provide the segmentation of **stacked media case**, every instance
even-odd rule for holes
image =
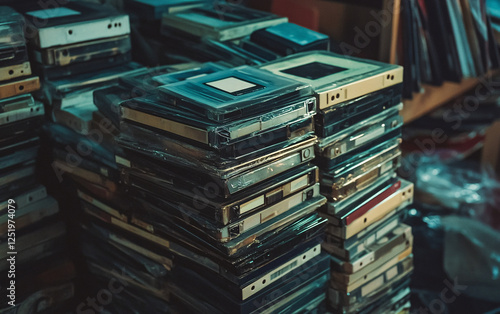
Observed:
[[[31,75],[31,68],[24,36],[24,18],[10,7],[0,7],[0,49],[2,57],[0,61],[0,234],[1,261],[0,266],[2,287],[7,288],[0,307],[10,313],[24,313],[43,310],[52,311],[60,310],[74,296],[75,288],[73,282],[75,275],[75,266],[67,256],[66,227],[60,220],[58,215],[59,209],[58,203],[37,180],[36,171],[36,161],[40,144],[40,128],[44,119],[44,109],[42,104],[34,100],[30,93],[39,88],[39,78]]]
[[[161,22],[161,33],[164,38],[173,44],[173,52],[201,61],[210,61],[223,60],[235,66],[244,65],[255,65],[263,63],[269,58],[274,59],[278,57],[276,54],[266,49],[261,48],[257,49],[267,56],[260,55],[243,47],[243,42],[250,42],[250,36],[254,31],[288,22],[287,18],[268,13],[221,1],[216,3],[208,3],[204,5],[186,9],[178,12],[164,13]]]
[[[315,99],[309,85],[278,77],[268,72],[249,67],[226,69],[217,64],[205,64],[193,69],[153,76],[149,81],[163,84],[139,97],[121,101],[121,132],[117,140],[123,153],[116,156],[129,197],[136,202],[129,210],[85,201],[85,211],[94,218],[88,227],[93,233],[114,241],[121,239],[144,266],[147,260],[150,267],[134,268],[131,284],[142,293],[191,311],[236,312],[274,311],[318,306],[325,298],[326,283],[329,275],[329,260],[321,251],[320,244],[323,238],[326,221],[315,213],[326,200],[319,192],[317,167],[310,164],[314,157],[313,116],[316,110]],[[94,257],[91,263],[95,273],[111,275],[111,268]],[[110,91],[96,91],[94,97],[100,108],[109,100]],[[145,77],[123,77],[120,87],[125,88]]]
[[[77,228],[79,216],[71,201],[76,186],[83,187],[103,197],[120,194],[117,187],[119,176],[114,157],[115,152],[114,137],[116,131],[111,122],[102,117],[93,103],[92,90],[113,84],[122,74],[139,72],[144,68],[130,61],[130,48],[128,16],[118,13],[112,8],[80,2],[70,2],[58,8],[42,10],[36,5],[23,4],[22,8],[27,24],[26,30],[29,51],[34,69],[43,79],[42,89],[34,94],[35,98],[42,100],[45,106],[46,117],[51,121],[43,125],[44,134],[50,147],[51,161],[45,167],[54,171],[60,203],[69,205],[62,214],[67,218],[69,240],[78,236]],[[64,293],[53,290],[60,295],[53,300],[67,296],[72,290],[66,287]],[[61,270],[56,277],[67,275],[69,269],[61,264]],[[73,253],[79,254],[77,246],[72,242]],[[39,238],[44,239],[43,233]]]
[[[161,26],[161,31],[163,38],[173,45],[169,48],[181,55],[188,55],[195,60],[204,61],[211,61],[222,60],[235,66],[244,65],[259,65],[294,53],[312,50],[329,50],[330,42],[328,36],[288,22],[287,17],[280,17],[270,13],[255,10],[224,2],[211,3],[181,10],[175,10],[163,14]],[[136,7],[144,6],[144,10],[151,10],[150,5],[146,6],[142,1],[129,1],[135,3]],[[159,9],[165,5],[162,0],[156,3]]]
[[[102,194],[115,192],[116,188],[113,181],[117,176],[117,168],[114,162],[113,137],[114,128],[110,122],[103,120],[93,102],[92,95],[93,90],[113,84],[121,75],[142,71],[143,67],[130,61],[130,30],[128,16],[117,12],[113,8],[88,3],[71,1],[58,8],[40,10],[40,6],[27,4],[22,6],[24,16],[27,21],[28,46],[37,71],[43,79],[42,89],[34,96],[43,101],[50,123],[44,124],[44,130],[51,142],[53,161],[50,165],[60,182],[70,176],[76,183],[91,186]]]
[[[25,14],[37,30],[30,43],[39,73],[45,78],[44,91],[39,94],[50,110],[50,116],[56,123],[44,127],[53,142],[54,169],[73,180],[85,215],[77,223],[82,227],[81,248],[88,261],[88,269],[100,279],[96,284],[97,289],[116,279],[125,287],[104,309],[111,312],[144,311],[257,312],[294,311],[321,307],[328,289],[328,305],[333,312],[378,312],[406,310],[408,297],[407,276],[411,269],[411,229],[399,222],[403,210],[412,200],[412,184],[395,177],[395,169],[399,166],[401,67],[347,58],[325,52],[300,53],[266,65],[261,69],[244,66],[232,69],[221,63],[190,64],[146,70],[137,65],[106,54],[106,44],[116,37],[128,34],[124,16],[92,5],[71,2],[58,10],[27,10]],[[271,38],[277,40],[295,26],[273,16],[273,25],[258,22],[258,30],[248,32],[240,42]],[[308,39],[299,43],[280,42],[281,55],[325,46],[324,37],[304,33]],[[202,42],[224,42],[242,21],[236,17],[229,27],[216,28],[210,33],[197,34]],[[63,35],[60,42],[46,41],[55,30]],[[329,257],[320,252],[325,228],[327,233],[323,249],[330,253]],[[210,8],[196,11],[210,17]],[[48,24],[36,25],[40,19],[48,19]],[[82,32],[83,29],[96,29],[100,32]],[[68,288],[63,298],[74,291]],[[51,55],[59,64],[50,63]]]
[[[36,4],[24,4],[22,8],[27,24],[28,44],[35,71],[43,79],[42,90],[35,95],[46,104],[48,114],[52,121],[63,124],[81,134],[85,134],[90,131],[89,124],[96,109],[92,101],[92,90],[99,86],[104,85],[115,79],[124,72],[132,71],[140,67],[131,62],[130,28],[128,15],[119,13],[111,7],[84,2],[70,1],[63,6],[49,9],[42,9]]]
[[[409,276],[412,270],[412,238],[411,229],[400,221],[405,208],[412,202],[413,187],[411,183],[396,177],[396,171],[400,163],[401,153],[399,148],[402,120],[398,113],[401,108],[402,67],[348,57],[325,52],[308,52],[291,56],[262,66],[262,68],[284,77],[311,84],[315,90],[319,110],[315,118],[316,132],[319,138],[315,162],[319,166],[321,191],[328,199],[327,205],[320,209],[321,216],[328,219],[326,239],[322,246],[331,256],[331,278],[328,290],[328,302],[330,310],[336,313],[385,313],[389,311],[399,312],[409,310]]]
[[[128,225],[133,208],[140,206],[126,192],[126,187],[117,180],[116,185],[117,191],[101,193],[98,189],[93,189],[89,186],[79,185],[77,195],[85,216],[81,221],[82,233],[80,242],[90,271],[94,276],[91,280],[97,282],[98,287],[106,284],[109,280],[120,279],[126,287],[120,294],[115,295],[113,303],[106,306],[104,311],[112,313],[141,312],[155,313],[175,311],[177,308],[170,299],[170,293],[166,286],[165,276],[172,268],[172,254],[168,252],[169,243],[153,236],[144,238],[145,231],[133,223]],[[93,93],[94,103],[99,109],[99,115],[114,126],[116,131],[113,135],[113,152],[123,155],[116,142],[120,126],[120,103],[136,97],[153,94],[156,87],[163,84],[197,75],[211,73],[227,67],[216,64],[201,64],[192,62],[181,64],[145,69],[120,77],[116,84],[98,89]]]

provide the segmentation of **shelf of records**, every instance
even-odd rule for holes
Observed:
[[[485,88],[493,84],[491,80],[497,73],[500,65],[499,48],[497,41],[499,20],[495,13],[486,1],[472,1],[468,0],[452,1],[427,1],[397,0],[401,7],[397,20],[399,34],[392,37],[398,44],[397,54],[403,57],[401,63],[405,68],[403,96],[405,105],[402,114],[406,123],[416,119],[445,103],[460,96],[481,84]]]

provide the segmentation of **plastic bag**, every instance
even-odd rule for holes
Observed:
[[[496,302],[500,301],[500,232],[480,222],[467,217],[453,216],[448,216],[441,219],[442,224],[445,230],[444,255],[444,268],[447,275],[453,281],[455,294],[463,293],[472,297],[489,301]]]

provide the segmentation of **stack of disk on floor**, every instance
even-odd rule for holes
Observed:
[[[134,256],[136,268],[124,267],[130,272],[122,276],[138,291],[187,310],[207,312],[248,312],[296,309],[319,305],[324,301],[329,272],[329,259],[320,252],[326,221],[315,212],[327,200],[319,193],[318,168],[310,163],[314,158],[313,116],[316,111],[316,102],[310,86],[277,76],[265,71],[245,66],[228,70],[217,64],[204,64],[196,68],[145,79],[138,77],[123,78],[120,86],[125,87],[138,81],[160,81],[165,84],[139,97],[121,102],[121,131],[118,141],[123,153],[116,156],[129,195],[138,203],[124,211],[119,207],[83,201],[85,212],[95,218],[84,226],[99,239],[102,254],[106,251],[103,243],[110,242],[116,247],[127,247],[120,251]],[[91,271],[104,277],[113,275],[113,265],[120,263],[118,259],[100,258],[97,252],[98,244],[87,248],[97,250],[90,260]],[[95,93],[96,101],[105,100],[108,92]],[[121,259],[125,266],[131,259]]]
[[[120,176],[114,155],[121,151],[116,142],[116,137],[119,133],[117,104],[123,100],[149,91],[155,85],[149,85],[152,78],[194,65],[180,65],[150,69],[140,68],[134,69],[126,68],[121,72],[115,68],[106,76],[89,74],[77,76],[74,81],[67,78],[64,91],[60,93],[62,102],[73,99],[78,99],[80,94],[90,94],[80,99],[92,98],[96,93],[96,102],[90,102],[95,108],[86,123],[71,123],[71,121],[81,121],[83,117],[77,113],[72,117],[68,117],[68,127],[57,123],[50,123],[45,126],[45,133],[51,142],[52,166],[61,184],[59,188],[65,190],[75,204],[82,204],[82,210],[72,208],[73,225],[77,227],[80,247],[87,260],[89,270],[98,277],[86,276],[82,279],[90,290],[100,291],[112,279],[120,278],[125,284],[129,273],[137,265],[133,258],[137,256],[128,251],[143,247],[143,242],[129,248],[130,244],[114,237],[113,230],[101,229],[89,220],[88,215],[80,215],[82,211],[92,215],[90,207],[109,212],[125,212],[134,205],[133,199],[129,197],[120,181]],[[114,302],[104,307],[105,311],[124,313],[132,309],[157,313],[159,309],[168,310],[168,306],[146,293],[128,287],[114,297]],[[79,310],[84,311],[92,308],[84,302]],[[123,83],[133,80],[133,85],[127,85],[127,89],[123,90]],[[112,272],[108,273],[104,272],[105,267],[109,267]],[[139,254],[143,254],[144,250],[139,250]],[[99,267],[94,265],[97,259]],[[85,127],[75,127],[78,125],[85,125]],[[88,80],[81,80],[82,76]],[[124,264],[119,264],[129,260]]]
[[[103,218],[114,226],[121,221],[128,221],[127,214],[136,205],[134,199],[127,194],[125,188],[119,181],[119,176],[115,176],[113,183],[116,189],[113,193],[102,187],[97,190],[97,185],[77,184],[77,195],[84,215],[79,223],[82,228],[80,242],[89,270],[94,276],[87,276],[87,283],[98,290],[110,280],[118,278],[126,288],[114,296],[114,301],[103,309],[107,313],[122,313],[143,311],[152,313],[171,312],[176,307],[169,300],[169,292],[154,283],[154,276],[161,277],[173,266],[169,252],[166,256],[163,250],[155,250],[142,239],[134,235],[138,230],[131,229],[126,232],[120,232],[117,228],[100,222]],[[107,145],[102,145],[96,149],[102,149],[108,147],[108,156],[112,158],[111,162],[116,165],[114,158],[115,154],[121,151],[116,142],[116,138],[119,134],[119,106],[121,102],[142,95],[148,95],[165,80],[174,75],[186,76],[187,68],[195,75],[201,73],[203,68],[209,68],[209,64],[201,66],[197,63],[183,64],[146,69],[119,78],[117,84],[99,89],[94,92],[94,103],[99,109],[98,114],[100,123],[105,122],[112,129],[111,138]],[[105,219],[112,216],[120,218],[115,221]]]
[[[74,265],[66,256],[66,227],[58,218],[58,202],[48,194],[45,187],[38,182],[35,171],[35,162],[40,144],[39,130],[44,118],[44,109],[42,104],[35,101],[29,93],[39,88],[39,78],[32,75],[23,32],[24,22],[22,16],[8,7],[0,7],[0,49],[2,57],[0,61],[0,239],[1,257],[0,268],[2,287],[7,288],[0,304],[2,310],[24,313],[45,310],[56,310],[73,297],[74,291],[73,279],[75,275]]]
[[[399,222],[402,210],[412,202],[413,184],[396,177],[396,171],[400,164],[401,153],[399,148],[402,120],[400,116],[402,67],[321,52],[310,52],[291,56],[261,67],[281,76],[311,84],[317,94],[319,111],[316,117],[316,133],[319,138],[316,162],[320,169],[321,192],[329,199],[327,205],[319,210],[328,219],[327,236],[323,248],[332,255],[332,276],[328,293],[329,304],[333,312],[382,312],[409,308],[408,300],[409,296],[408,280],[412,267],[411,247],[412,243],[411,228]]]
[[[134,200],[128,196],[122,184],[114,155],[122,152],[116,142],[116,137],[119,133],[119,103],[127,99],[151,93],[156,87],[170,81],[204,73],[209,73],[226,68],[222,65],[189,63],[148,69],[128,67],[118,67],[106,72],[105,77],[102,71],[98,74],[84,74],[65,80],[59,92],[57,86],[48,86],[58,93],[52,93],[59,98],[54,104],[95,98],[94,109],[85,123],[84,116],[77,112],[59,123],[49,123],[44,126],[46,137],[50,140],[52,159],[51,166],[60,184],[58,188],[64,190],[64,195],[71,202],[82,203],[83,212],[91,215],[95,214],[89,207],[109,212],[127,212],[134,204]],[[116,267],[121,262],[136,255],[121,255],[127,248],[133,250],[143,247],[144,243],[138,241],[137,246],[130,246],[130,242],[125,243],[102,237],[108,234],[113,237],[112,230],[100,229],[87,215],[83,220],[78,209],[72,206],[71,223],[76,227],[83,226],[83,232],[77,232],[83,253],[87,258],[90,271],[99,277],[84,277],[87,286],[98,291],[112,278],[125,276],[134,264],[127,263],[121,267]],[[149,293],[129,289],[116,296],[116,301],[105,308],[113,312],[122,312],[126,309],[148,309],[155,313],[160,309],[168,310],[170,307]],[[101,267],[110,267],[110,271],[118,271],[118,276],[111,272],[103,274],[103,269],[96,266],[96,262]],[[181,70],[190,69],[191,74]],[[144,254],[144,250],[139,250],[138,254]],[[168,265],[162,258],[162,265]],[[81,310],[87,310],[84,303]],[[148,303],[147,307],[141,299]]]
[[[328,36],[292,23],[288,23],[288,19],[266,12],[255,10],[242,6],[221,1],[192,7],[186,5],[184,10],[179,9],[164,13],[162,18],[161,33],[168,42],[172,44],[170,49],[179,55],[190,56],[193,60],[206,61],[212,61],[223,60],[235,66],[244,65],[257,65],[299,52],[322,49],[328,50],[330,46],[330,41]],[[145,6],[144,11],[148,6],[136,0],[136,7]]]

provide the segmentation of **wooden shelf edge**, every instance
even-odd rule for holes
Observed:
[[[492,77],[500,74],[500,70],[492,70],[482,77],[480,78],[470,78],[462,80],[460,83],[446,82],[441,86],[423,85],[424,93],[413,93],[413,99],[409,100],[407,99],[403,100],[404,106],[401,112],[405,123],[408,123],[428,113],[442,105],[462,95],[479,84],[486,78]]]
[[[413,99],[403,101],[404,105],[401,115],[402,115],[405,123],[410,122],[430,112],[434,109],[458,97],[476,86],[479,82],[478,78],[463,79],[460,83],[445,82],[442,86],[437,86],[423,85],[424,91],[423,93],[413,93]]]

